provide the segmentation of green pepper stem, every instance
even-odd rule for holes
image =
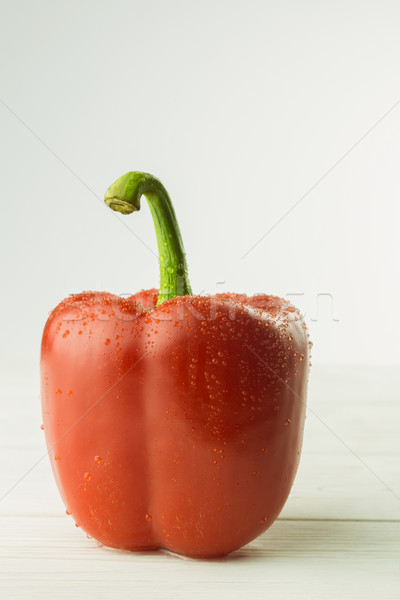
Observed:
[[[126,214],[140,210],[140,201],[142,194],[146,197],[152,216],[156,233],[159,255],[160,277],[160,286],[157,306],[164,301],[178,296],[191,295],[192,291],[188,278],[186,258],[180,231],[172,203],[166,190],[159,180],[150,174],[139,172],[129,172],[121,177],[108,188],[105,197],[105,203],[113,210]]]

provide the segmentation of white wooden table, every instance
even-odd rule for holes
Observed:
[[[241,598],[292,599],[400,599],[400,402],[399,369],[374,370],[369,368],[314,368],[312,373],[302,461],[291,495],[279,519],[265,534],[246,547],[221,560],[187,560],[165,553],[130,553],[108,549],[87,538],[66,515],[53,481],[45,449],[41,422],[37,365],[32,361],[21,364],[16,362],[1,367],[0,461],[1,469],[0,494],[0,598],[97,598],[176,598],[237,599]]]

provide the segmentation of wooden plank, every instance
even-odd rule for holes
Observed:
[[[396,384],[397,370],[389,369],[337,368],[315,369],[311,379],[309,405],[302,460],[292,493],[279,519],[266,534],[225,559],[216,561],[191,561],[160,552],[135,554],[100,547],[94,540],[89,540],[66,516],[52,477],[44,445],[37,385],[37,369],[30,365],[26,375],[21,367],[5,369],[3,364],[1,385],[2,405],[0,416],[0,495],[6,493],[0,505],[0,592],[4,598],[136,598],[215,598],[232,600],[242,597],[288,599],[336,598],[397,600],[400,596],[400,446],[398,432],[400,413],[399,391]]]
[[[312,375],[303,453],[298,474],[290,497],[281,515],[287,518],[400,519],[400,439],[398,435],[398,423],[400,419],[399,391],[396,385],[395,370],[385,369],[373,370],[361,368],[331,369],[316,368]],[[54,484],[45,448],[43,433],[40,429],[41,417],[37,388],[37,373],[31,368],[29,377],[21,378],[16,370],[3,368],[2,391],[3,400],[0,422],[0,497],[16,486],[0,503],[0,514],[44,514],[61,515],[63,508]]]
[[[103,598],[115,597],[122,598],[219,598],[232,600],[249,596],[253,599],[263,598],[334,599],[398,599],[400,586],[400,523],[316,521],[277,521],[268,532],[247,546],[224,559],[200,561],[184,559],[164,553],[132,553],[107,549],[88,539],[66,518],[14,517],[0,519],[1,538],[0,555],[0,589],[8,593],[2,597],[23,598]]]

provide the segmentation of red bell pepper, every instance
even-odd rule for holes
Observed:
[[[299,462],[303,434],[308,373],[308,334],[297,310],[283,299],[265,295],[250,297],[242,294],[192,295],[181,237],[172,205],[163,184],[148,174],[133,172],[121,177],[108,189],[105,200],[109,207],[125,214],[139,209],[142,194],[148,201],[155,224],[160,258],[160,290],[146,290],[126,299],[108,293],[86,292],[66,298],[53,310],[44,328],[41,356],[42,408],[47,447],[56,481],[69,515],[91,536],[108,546],[136,550],[164,548],[189,557],[222,556],[244,545],[266,530],[279,515],[291,488]]]

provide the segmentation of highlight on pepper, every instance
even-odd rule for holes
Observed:
[[[159,289],[142,290],[127,299],[105,292],[88,291],[65,298],[51,313],[44,328],[41,350],[41,394],[44,431],[52,470],[66,510],[85,532],[106,546],[136,551],[166,549],[190,557],[216,557],[226,555],[255,539],[275,521],[287,500],[299,463],[304,427],[309,360],[308,332],[299,312],[287,301],[276,296],[228,293],[205,296],[192,294],[181,233],[169,195],[160,181],[148,173],[130,172],[119,178],[106,192],[105,204],[125,215],[139,210],[142,196],[147,200],[154,223],[159,255],[160,278]]]

